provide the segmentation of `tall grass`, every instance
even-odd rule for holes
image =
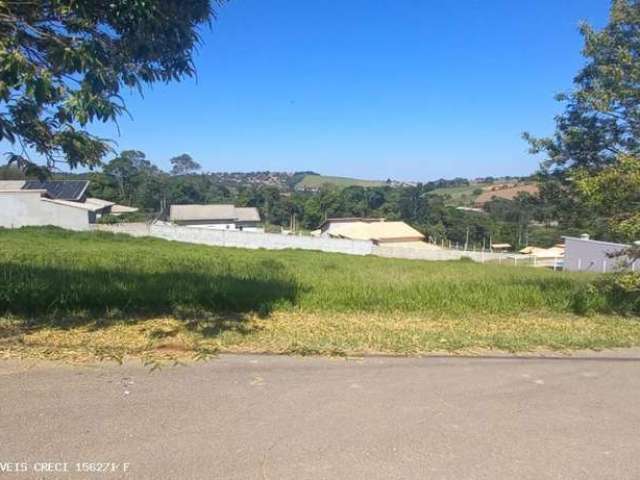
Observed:
[[[0,230],[0,314],[31,316],[88,312],[102,314],[114,309],[133,315],[152,315],[186,309],[207,312],[246,312],[267,313],[275,311],[316,313],[387,312],[428,313],[432,315],[459,315],[480,314],[503,315],[531,312],[566,312],[571,309],[574,292],[582,288],[591,280],[590,276],[553,272],[538,269],[456,262],[422,262],[299,251],[256,251],[189,245],[148,238],[134,238],[106,233],[74,233],[53,229],[28,229]]]

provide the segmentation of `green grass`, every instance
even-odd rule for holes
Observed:
[[[195,352],[199,350],[342,353],[383,352],[406,353],[496,348],[506,350],[593,348],[640,345],[640,323],[634,319],[609,316],[578,317],[572,313],[577,290],[582,292],[593,276],[466,262],[425,262],[296,251],[257,251],[189,245],[148,238],[134,238],[106,233],[74,233],[53,229],[0,230],[0,352],[8,354],[37,354],[73,356],[82,352],[136,354],[152,351]]]
[[[453,206],[472,206],[474,201],[479,196],[473,193],[474,191],[488,186],[488,184],[473,184],[473,183],[467,186],[454,187],[438,188],[428,193],[435,195],[449,196],[449,204]]]
[[[307,175],[295,186],[298,188],[305,188],[312,189],[319,188],[326,184],[344,188],[351,186],[372,187],[382,186],[386,183],[382,181],[366,180],[344,177],[317,175]]]

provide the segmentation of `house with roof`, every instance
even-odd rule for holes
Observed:
[[[594,240],[587,234],[583,234],[579,237],[563,237],[565,243],[564,264],[565,271],[582,271],[604,273],[625,270],[637,271],[640,261],[627,257],[624,253],[632,245]]]
[[[26,226],[45,226],[50,225],[73,230],[89,230],[104,214],[120,214],[137,210],[136,208],[119,205],[105,200],[88,197],[87,192],[89,181],[83,180],[53,180],[49,181],[31,180],[12,180],[8,181],[0,181],[0,227],[7,228],[18,228]]]
[[[208,228],[218,230],[233,230],[257,232],[262,232],[265,230],[260,226],[261,222],[260,215],[256,207],[238,207],[228,204],[188,204],[186,205],[171,205],[169,218],[172,223],[183,226],[192,227]]]
[[[370,241],[379,246],[419,248],[440,248],[426,242],[424,235],[404,222],[398,221],[387,221],[382,218],[329,218],[315,231],[317,235],[323,237]]]

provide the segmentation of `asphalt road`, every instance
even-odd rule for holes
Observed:
[[[224,356],[206,363],[165,369],[151,373],[138,363],[77,367],[0,361],[0,473],[0,479],[62,478],[139,479],[557,479],[640,479],[640,359],[633,351],[612,359],[606,354],[588,358],[544,359],[480,358],[369,358],[362,360],[252,356]],[[107,468],[107,473],[77,473],[77,469]],[[40,472],[49,468],[68,472]]]

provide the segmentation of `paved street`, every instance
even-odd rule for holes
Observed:
[[[640,476],[640,352],[619,354],[594,354],[592,358],[527,359],[505,358],[369,358],[362,360],[252,356],[223,356],[208,362],[150,372],[139,363],[74,367],[56,364],[0,361],[0,478],[210,479],[636,479]],[[75,473],[79,469],[98,468],[81,463],[109,462],[109,472],[91,474]],[[68,470],[60,473],[39,473],[44,469]]]

